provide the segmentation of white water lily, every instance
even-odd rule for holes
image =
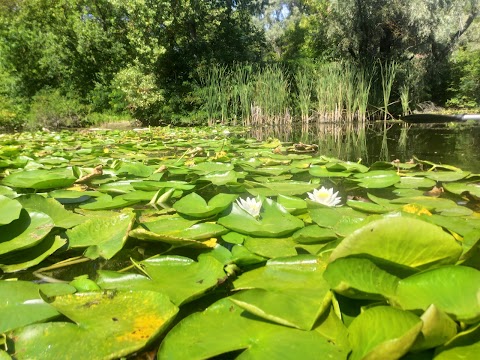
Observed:
[[[256,218],[259,216],[262,205],[262,201],[261,200],[257,200],[254,198],[247,197],[245,200],[240,198],[236,200],[238,206],[247,212],[252,216]]]
[[[314,189],[312,193],[307,193],[308,197],[313,201],[327,206],[335,206],[339,204],[341,200],[341,197],[337,196],[338,195],[338,191],[334,193],[333,194],[334,189],[333,188],[327,189],[323,186],[319,189]]]

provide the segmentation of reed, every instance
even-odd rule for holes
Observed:
[[[203,101],[203,108],[207,115],[207,121],[209,126],[211,126],[219,120],[224,118],[225,105],[221,103],[226,101],[225,97],[222,93],[222,89],[225,84],[224,78],[227,71],[226,67],[218,65],[212,65],[205,69],[200,70],[198,74],[201,87],[200,95]]]
[[[312,103],[313,81],[312,71],[307,66],[303,66],[297,69],[295,78],[296,82],[297,92],[297,101],[300,113],[302,124],[308,127],[310,116],[310,111],[312,107]]]
[[[278,125],[287,123],[291,123],[291,119],[288,106],[290,93],[289,84],[281,68],[277,65],[268,65],[256,73],[253,86],[254,92],[252,102],[252,125]]]
[[[396,73],[397,64],[394,60],[393,62],[383,64],[379,61],[381,72],[381,81],[383,98],[383,102],[384,122],[386,123],[389,114],[388,107],[390,104],[390,98],[393,85]]]
[[[408,86],[409,85],[403,85],[400,89],[400,98],[402,109],[402,115],[404,116],[410,114],[410,90]]]

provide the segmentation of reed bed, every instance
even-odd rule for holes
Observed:
[[[371,105],[372,84],[375,80],[376,69],[362,69],[350,63],[334,62],[329,63],[301,65],[292,71],[292,75],[280,65],[267,65],[260,68],[247,64],[235,64],[228,68],[221,65],[213,65],[199,72],[200,95],[208,124],[256,126],[293,124],[292,114],[298,114],[299,121],[308,128],[309,122],[319,123],[344,121],[365,123],[379,107],[383,111],[385,120],[389,114],[388,110],[396,69],[396,63],[379,63],[381,76],[380,86],[383,92],[382,106]],[[408,92],[404,92],[401,100],[408,103]]]

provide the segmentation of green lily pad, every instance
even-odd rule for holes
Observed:
[[[133,188],[137,190],[150,191],[156,191],[165,188],[173,188],[177,190],[191,190],[195,188],[195,185],[190,184],[184,181],[156,181],[144,180],[144,181],[132,183]]]
[[[2,320],[0,323],[0,333],[4,333],[27,325],[51,319],[58,316],[59,312],[53,307],[42,299],[39,293],[39,285],[28,281],[10,281],[0,280],[0,317]]]
[[[262,188],[256,188],[246,189],[249,193],[255,196],[259,195],[268,196],[285,195],[287,196],[300,195],[313,190],[319,186],[316,184],[310,184],[305,182],[293,181],[287,182],[277,182],[263,183],[262,186],[268,189],[267,193],[262,193]]]
[[[122,208],[130,206],[136,204],[141,200],[135,199],[126,199],[121,195],[117,196],[113,198],[109,195],[103,195],[96,198],[95,201],[78,206],[82,209],[89,210],[105,210]]]
[[[6,273],[15,272],[29,268],[39,264],[49,256],[66,244],[66,240],[52,234],[50,234],[38,244],[23,250],[14,251],[0,257],[0,269]]]
[[[355,255],[367,256],[418,269],[426,269],[456,262],[463,250],[454,238],[439,227],[417,219],[397,216],[371,222],[347,237],[334,249],[330,257],[330,262],[340,258]]]
[[[331,177],[338,177],[343,178],[348,177],[352,174],[351,172],[341,171],[335,171],[328,169],[324,166],[311,166],[309,170],[310,175],[323,178],[324,177],[330,178]]]
[[[149,176],[153,173],[154,169],[141,163],[137,162],[132,162],[122,161],[121,160],[115,169],[115,172],[120,175],[121,174],[125,174],[140,177],[145,178]]]
[[[289,213],[293,214],[302,213],[306,211],[307,209],[307,202],[304,200],[300,198],[291,196],[281,195],[282,194],[278,195],[277,200],[278,204],[282,205]]]
[[[348,257],[338,259],[328,265],[324,273],[324,277],[334,291],[348,297],[356,299],[363,299],[382,300],[394,296],[399,278],[381,269],[368,259],[360,258]]]
[[[66,232],[68,239],[70,248],[86,247],[85,256],[94,259],[101,257],[105,259],[111,259],[116,253],[120,251],[128,237],[129,231],[133,224],[135,217],[132,209],[126,209],[120,213],[116,213],[112,212],[109,216],[94,217]]]
[[[15,220],[19,218],[22,206],[17,200],[9,198],[0,194],[0,226],[3,225],[8,224]]]
[[[305,330],[311,330],[319,316],[330,306],[330,294],[328,286],[325,284],[323,292],[319,293],[317,288],[315,292],[310,290],[304,291],[297,289],[290,291],[286,290],[280,291],[271,291],[259,288],[252,289],[239,292],[230,297],[231,301],[253,314],[260,317],[279,324]]]
[[[173,207],[178,213],[193,217],[194,218],[207,218],[216,215],[226,209],[236,199],[237,195],[233,194],[218,194],[211,198],[208,203],[199,195],[193,192],[187,195],[175,203]]]
[[[462,171],[439,171],[435,172],[426,172],[421,174],[423,175],[430,179],[441,182],[450,182],[457,181],[463,179],[469,175],[470,175],[470,172]]]
[[[353,200],[347,200],[347,201],[346,205],[352,208],[353,209],[368,213],[381,214],[389,212],[391,209],[387,207],[377,204],[370,202],[361,201]]]
[[[10,174],[1,181],[2,184],[16,188],[30,188],[38,190],[43,189],[59,188],[71,186],[76,180],[76,178],[73,173],[72,169],[64,168],[58,168],[60,169],[44,170],[43,169],[24,171],[20,171]]]
[[[197,262],[189,258],[177,256],[157,256],[144,260],[138,264],[156,285],[160,291],[168,295],[173,302],[179,306],[194,299],[199,297],[208,290],[215,287],[218,283],[224,279],[226,275],[223,269],[223,264],[213,257],[207,254],[204,254],[199,257]]]
[[[296,244],[291,238],[262,238],[246,237],[243,244],[248,250],[257,255],[267,258],[271,258],[291,256],[297,255],[297,252],[295,248]]]
[[[358,186],[365,188],[386,188],[395,184],[399,182],[401,178],[395,171],[381,170],[376,170],[363,173],[357,174],[353,177],[358,181]]]
[[[334,345],[315,331],[303,331],[269,323],[247,314],[247,312],[227,298],[215,303],[201,313],[193,314],[183,320],[170,331],[162,342],[157,357],[161,359],[205,359],[235,351],[243,350],[240,356],[246,358],[265,359],[269,358],[296,359],[302,358],[306,359],[318,357],[318,353],[332,360],[340,359],[345,360],[348,352],[343,348]],[[295,347],[295,351],[287,350]]]
[[[364,359],[399,359],[409,351],[422,328],[422,321],[414,314],[387,306],[378,306],[366,310],[354,319],[348,329],[350,343],[352,347],[351,360]]]
[[[197,262],[189,258],[178,256],[156,256],[135,264],[148,276],[130,273],[121,273],[110,271],[99,271],[99,278],[97,282],[103,289],[132,290],[148,290],[161,292],[169,296],[173,303],[179,306],[195,299],[201,296],[207,291],[215,287],[226,275],[223,269],[223,264],[208,254],[204,254],[199,257]]]
[[[427,188],[431,188],[436,185],[436,181],[433,180],[428,178],[423,177],[407,176],[402,176],[399,183],[395,184],[395,188],[410,189]]]
[[[204,181],[208,181],[217,186],[219,186],[229,184],[236,183],[238,178],[238,173],[234,171],[227,171],[225,172],[212,172],[200,177],[199,180]]]
[[[423,322],[423,326],[421,332],[412,347],[412,351],[419,351],[433,348],[444,344],[451,339],[457,334],[457,323],[449,316],[432,304],[427,309],[420,317]]]
[[[19,218],[6,225],[2,226],[0,229],[2,235],[2,239],[0,241],[0,255],[32,247],[41,242],[47,235],[54,226],[53,220],[46,214],[41,212],[31,211],[28,212],[23,209],[20,214]]]
[[[42,212],[51,217],[57,227],[61,227],[66,229],[71,228],[85,221],[85,217],[67,210],[56,200],[52,198],[45,198],[42,196],[34,194],[29,194],[27,195],[23,195],[18,198],[18,201],[22,204],[24,208],[31,210]]]
[[[167,296],[158,292],[148,291],[110,292],[110,291],[57,296],[51,304],[55,309],[74,322],[53,322],[35,325],[31,325],[15,331],[12,337],[18,359],[36,358],[40,352],[44,358],[63,358],[68,357],[73,359],[90,358],[120,358],[141,349],[156,337],[161,334],[178,312],[178,308],[172,304]]]
[[[262,237],[281,237],[290,234],[304,226],[303,221],[291,215],[281,206],[270,199],[264,199],[262,206],[262,210],[258,219],[254,217],[242,209],[235,203],[232,206],[232,211],[227,216],[221,217],[218,221],[219,224],[231,230],[244,234]]]
[[[420,273],[416,274],[399,281],[394,300],[401,308],[408,310],[425,310],[432,304],[455,319],[467,323],[474,323],[480,320],[480,303],[478,298],[480,289],[480,271],[473,268],[462,266],[446,266],[435,269],[433,269]]]
[[[303,228],[295,232],[292,236],[292,238],[295,242],[303,244],[320,243],[328,242],[337,239],[337,235],[332,229],[322,228],[317,225],[311,225]]]
[[[443,184],[444,189],[448,191],[449,192],[460,195],[466,192],[471,194],[472,195],[477,197],[480,198],[480,184],[475,182],[468,183],[453,182],[449,183]]]

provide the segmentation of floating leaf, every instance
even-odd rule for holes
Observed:
[[[5,185],[18,188],[47,189],[67,187],[72,185],[77,180],[73,173],[72,169],[64,168],[60,168],[58,169],[46,170],[40,169],[36,170],[20,171],[11,174],[4,178],[1,182]]]
[[[0,194],[0,226],[3,225],[8,224],[15,220],[19,218],[22,206],[17,200],[9,198]]]
[[[18,359],[36,358],[40,352],[44,358],[56,358],[60,359],[66,357],[78,359],[87,358],[120,358],[141,349],[161,333],[168,325],[178,312],[178,308],[171,303],[168,297],[158,292],[149,291],[105,292],[84,293],[61,296],[57,296],[51,304],[55,309],[74,322],[53,322],[35,325],[31,325],[15,331],[12,337]]]
[[[328,265],[324,273],[324,277],[330,285],[333,290],[345,296],[357,299],[377,299],[382,300],[393,296],[398,282],[400,279],[381,269],[368,259],[348,257],[338,259]]]
[[[196,218],[207,218],[215,215],[226,209],[236,199],[237,195],[233,194],[218,194],[211,198],[208,203],[199,195],[193,192],[187,195],[175,203],[173,206],[176,211],[182,214]]]
[[[332,229],[322,228],[317,225],[310,225],[295,232],[292,236],[293,240],[298,243],[304,244],[317,243],[329,242],[337,238],[336,234]]]
[[[422,328],[422,321],[414,314],[387,306],[378,306],[366,310],[353,320],[348,329],[350,343],[352,347],[351,360],[364,359],[399,359],[408,352]]]
[[[41,242],[47,235],[54,226],[53,220],[47,215],[41,212],[22,210],[19,218],[6,225],[2,226],[0,229],[2,236],[0,240],[0,255],[32,247]]]
[[[55,317],[59,315],[57,310],[42,299],[39,293],[39,285],[28,281],[10,281],[0,280],[0,317],[2,320],[0,323],[0,333],[5,333],[11,330],[22,327],[26,325],[44,321]]]
[[[456,263],[461,253],[461,247],[452,236],[448,234],[441,228],[420,220],[406,217],[391,217],[373,221],[345,238],[333,251],[330,257],[331,262],[339,258],[355,255],[364,255],[389,261],[398,264],[419,269],[425,269],[442,265]]]
[[[401,308],[408,310],[426,310],[432,303],[440,310],[454,317],[456,320],[468,323],[474,323],[480,319],[480,303],[478,297],[480,293],[480,271],[473,268],[462,266],[446,266],[435,269],[433,269],[420,273],[416,274],[399,281],[394,300]]]
[[[420,317],[423,323],[423,326],[421,332],[412,347],[412,351],[416,351],[430,349],[444,344],[457,334],[457,324],[453,319],[440,310],[435,305],[431,304],[427,309]]]
[[[51,217],[57,227],[67,228],[65,229],[71,228],[85,221],[85,217],[67,210],[56,200],[52,198],[45,198],[42,196],[34,194],[29,194],[27,195],[23,195],[18,198],[18,201],[22,204],[24,208],[31,210],[42,212]]]
[[[232,206],[232,210],[230,214],[219,219],[218,223],[223,226],[237,232],[249,235],[264,237],[279,237],[291,234],[304,226],[303,221],[291,215],[282,207],[269,198],[264,200],[259,220],[255,218],[243,210],[235,203]]]
[[[395,184],[400,181],[400,177],[395,171],[381,170],[370,171],[365,173],[357,174],[354,176],[357,181],[359,186],[366,188],[386,188]]]
[[[303,331],[269,323],[252,316],[244,316],[248,313],[227,298],[215,303],[201,313],[193,314],[183,320],[171,330],[161,344],[157,357],[161,359],[167,358],[178,359],[205,359],[237,350],[244,350],[240,356],[261,359],[271,358],[294,359],[302,358],[306,359],[318,357],[318,354],[333,360],[346,358],[348,350],[336,346],[329,342],[316,331]],[[291,351],[292,347],[296,351]]]
[[[66,232],[69,243],[69,247],[73,248],[82,247],[86,247],[85,256],[94,259],[101,257],[105,259],[111,259],[117,252],[121,250],[128,237],[129,231],[134,221],[135,215],[131,209],[127,209],[119,213],[112,212],[109,217],[105,216],[91,218],[85,222]]]
[[[66,240],[52,234],[50,234],[38,244],[23,250],[14,251],[0,257],[0,269],[7,273],[14,272],[26,269],[39,264],[49,256],[66,244]]]

